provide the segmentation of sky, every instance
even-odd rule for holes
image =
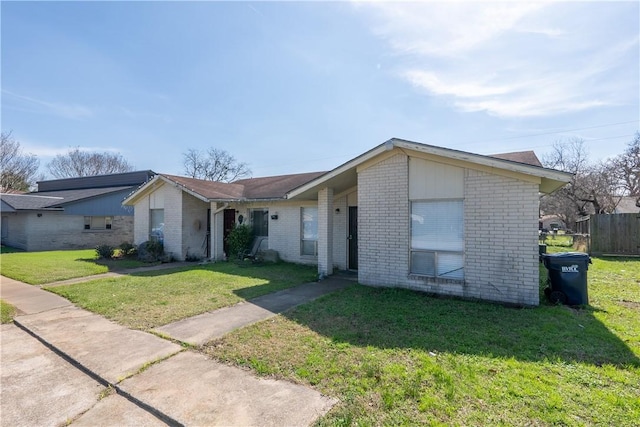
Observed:
[[[248,165],[254,177],[330,170],[393,137],[482,154],[534,150],[541,158],[556,142],[580,137],[594,162],[622,153],[640,127],[640,2],[633,2],[366,2],[23,2],[1,1],[1,128],[20,142],[24,151],[39,156],[42,172],[53,157],[72,148],[121,154],[138,170],[184,175],[183,154],[189,149],[221,148]]]

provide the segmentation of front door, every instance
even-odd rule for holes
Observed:
[[[358,270],[358,249],[357,226],[357,207],[349,207],[349,211],[348,244],[348,269],[353,270]]]
[[[229,254],[229,250],[227,240],[228,235],[233,229],[235,225],[235,209],[224,209],[223,226],[223,249],[224,253],[228,256]]]

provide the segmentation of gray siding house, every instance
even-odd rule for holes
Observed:
[[[266,237],[266,245],[287,261],[317,265],[320,278],[332,274],[336,270],[356,270],[359,283],[366,285],[400,287],[441,294],[527,305],[539,304],[538,275],[538,237],[539,193],[550,193],[569,181],[570,174],[542,167],[532,152],[485,156],[398,139],[392,139],[328,172],[322,172],[240,180],[229,184],[161,174],[139,188],[124,201],[125,205],[135,207],[134,232],[135,244],[161,234],[167,252],[179,259],[192,255],[216,260],[225,258],[225,236],[235,223],[246,223],[252,226],[255,235]]]
[[[43,181],[38,182],[38,191],[24,194],[4,194],[0,195],[1,229],[2,244],[30,251],[91,248],[101,244],[116,246],[126,241],[133,242],[133,208],[121,205],[124,198],[136,188],[147,181],[155,174],[151,171],[139,171],[126,173]]]

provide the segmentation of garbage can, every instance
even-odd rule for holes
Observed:
[[[551,303],[561,303],[571,305],[579,305],[588,304],[587,277],[588,266],[591,262],[589,255],[585,253],[575,252],[562,252],[564,253],[543,254],[543,262],[549,273],[549,287],[545,289],[545,294]]]

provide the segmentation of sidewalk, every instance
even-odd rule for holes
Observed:
[[[218,363],[198,353],[185,350],[179,345],[148,333],[129,329],[75,306],[63,298],[30,285],[2,277],[0,296],[18,308],[20,314],[15,320],[15,324],[87,374],[99,384],[113,388],[116,392],[98,401],[86,412],[80,412],[72,424],[86,425],[161,425],[309,425],[331,408],[337,401],[306,387],[283,381],[258,378],[243,370]],[[331,277],[321,282],[306,284],[156,329],[184,342],[203,343],[229,331],[277,314],[289,308],[350,285],[352,281]],[[2,328],[3,369],[2,374],[3,392],[2,401],[3,425],[24,424],[24,419],[7,419],[6,405],[29,406],[31,411],[52,410],[29,402],[38,400],[38,391],[31,395],[20,394],[18,387],[7,389],[4,385],[16,379],[5,366],[5,353],[14,354],[10,349],[20,341],[12,331],[13,339],[8,339],[7,328]],[[130,415],[132,408],[147,415],[141,416],[140,412]],[[44,418],[45,424],[50,424],[52,420]]]

